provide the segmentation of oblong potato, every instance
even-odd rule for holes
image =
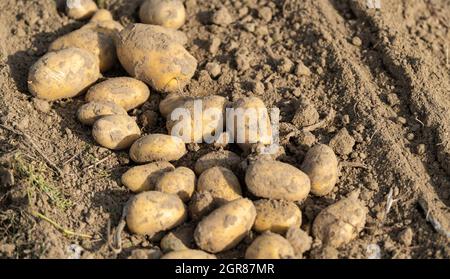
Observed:
[[[199,175],[206,170],[211,168],[215,166],[220,166],[232,170],[237,170],[238,166],[241,162],[241,158],[235,153],[231,151],[225,150],[218,151],[214,151],[206,154],[199,158],[196,162],[194,168],[195,172]]]
[[[191,169],[184,167],[179,167],[174,170],[163,175],[161,177],[156,183],[155,190],[167,193],[176,194],[184,202],[189,201],[191,197],[195,190],[196,178],[195,173]]]
[[[128,205],[126,217],[126,222],[129,229],[132,233],[152,236],[159,232],[174,228],[184,222],[187,216],[185,207],[182,201],[175,195],[154,191],[147,191],[136,195],[131,200]]]
[[[246,235],[251,229],[254,223],[256,215],[256,210],[252,202],[248,199],[242,198],[230,202],[215,210],[200,221],[195,230],[194,237],[197,245],[203,250],[213,253],[215,253],[230,249],[237,245]]]
[[[101,118],[94,122],[92,130],[92,134],[95,141],[102,146],[114,150],[120,150],[125,149],[129,147],[140,137],[141,133],[140,129],[133,118],[132,118],[127,115],[109,115]]]
[[[132,192],[139,192],[151,190],[154,190],[158,180],[163,174],[174,170],[176,168],[168,162],[162,162],[155,162],[143,165],[133,167],[128,170],[123,174],[121,178],[122,184],[129,188]]]
[[[291,202],[286,201],[282,200],[270,200],[262,199],[254,202],[257,214],[255,222],[253,229],[258,232],[270,231],[284,235],[288,230],[292,226],[300,227],[302,219],[301,212],[297,205]]]
[[[69,48],[48,53],[39,59],[30,69],[28,77],[28,87],[31,94],[41,99],[51,101],[66,98],[70,98],[78,95],[83,92],[101,76],[97,59],[94,54],[82,49],[76,48]]]
[[[303,171],[309,176],[311,183],[311,193],[317,196],[322,196],[326,195],[332,191],[337,181],[338,177],[338,161],[333,149],[323,144],[318,144],[309,149],[307,153],[301,166],[302,171]]]
[[[162,134],[151,134],[140,138],[131,146],[130,151],[130,158],[134,161],[138,163],[142,163],[154,161],[175,161],[181,158],[186,153],[186,149],[185,144],[181,139],[173,136]]]
[[[99,83],[91,87],[88,91],[85,97],[86,101],[90,102],[93,101],[111,101],[121,106],[128,111],[137,107],[146,102],[150,95],[150,89],[142,82],[133,78],[127,77],[118,77],[116,78],[111,78],[105,81]]]
[[[181,27],[185,22],[186,18],[186,12],[182,1],[178,0],[145,0],[141,6],[139,12],[139,16],[142,23],[160,25],[169,28],[177,29]]]
[[[295,258],[295,253],[293,248],[289,242],[284,238],[278,234],[267,232],[257,237],[247,249],[245,255],[245,259],[291,259]]]
[[[111,115],[127,115],[127,112],[120,106],[112,102],[106,101],[102,101],[100,102],[90,102],[83,105],[77,110],[77,117],[79,121],[83,124],[88,125],[93,125],[95,121],[104,116]]]
[[[199,191],[206,191],[210,192],[213,198],[215,203],[219,206],[226,203],[237,199],[242,198],[242,193],[240,184],[238,178],[234,175],[232,171],[223,167],[217,166],[209,169],[203,172],[200,176],[198,180],[197,189]]]
[[[295,167],[283,162],[262,159],[254,162],[247,169],[245,177],[245,181],[250,192],[256,196],[271,199],[282,199],[290,201],[303,201],[307,196],[310,190],[310,181],[307,175]]]
[[[201,250],[189,249],[185,249],[187,250],[183,250],[173,251],[168,253],[162,256],[161,259],[179,259],[177,260],[184,259],[217,259],[217,257],[211,254],[205,252]]]
[[[66,3],[65,10],[66,8],[66,13],[69,17],[74,19],[81,20],[86,19],[90,17],[96,12],[98,8],[96,4],[93,0],[67,0]]]

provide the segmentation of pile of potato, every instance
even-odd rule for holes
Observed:
[[[302,213],[299,206],[309,195],[324,196],[333,191],[338,179],[338,161],[332,149],[326,145],[318,144],[308,151],[300,168],[265,156],[244,158],[230,151],[225,150],[227,134],[220,135],[215,142],[220,148],[197,159],[194,169],[172,165],[188,152],[182,138],[170,135],[173,130],[181,128],[190,141],[198,141],[218,131],[227,107],[260,110],[266,113],[258,122],[268,122],[269,118],[263,101],[256,97],[247,97],[230,102],[224,97],[213,95],[200,98],[179,95],[175,93],[188,84],[197,69],[197,61],[185,48],[188,39],[184,33],[178,30],[186,20],[185,9],[181,0],[147,0],[143,2],[139,14],[142,23],[131,24],[123,28],[107,10],[99,10],[93,0],[67,1],[67,15],[75,19],[91,19],[83,27],[59,38],[50,45],[48,52],[31,67],[28,80],[30,92],[38,98],[51,101],[85,94],[86,103],[77,110],[77,117],[82,124],[92,127],[92,135],[97,144],[112,150],[129,150],[129,156],[136,165],[127,170],[121,177],[122,184],[135,194],[125,206],[125,219],[129,232],[152,237],[160,235],[164,259],[184,259],[191,258],[214,259],[216,254],[236,247],[246,239],[252,242],[246,249],[245,258],[253,259],[272,258],[276,259],[299,258],[311,247],[309,234],[301,229]],[[311,231],[313,236],[325,246],[339,247],[355,239],[364,227],[367,210],[355,193],[323,210],[314,220]],[[143,135],[134,118],[128,115],[128,111],[138,108],[150,98],[150,89],[167,95],[159,104],[160,113],[166,120],[167,134],[153,134]],[[233,127],[232,133],[242,132],[244,139],[239,145],[246,155],[255,151],[255,146],[266,145],[272,134],[269,124],[263,135],[252,133],[253,125]],[[201,100],[203,109],[215,108],[220,118],[202,115],[203,129],[195,129],[193,120],[186,122],[170,117],[177,108],[193,111],[196,100]],[[117,77],[99,81],[103,73],[109,71],[118,61],[131,77]],[[182,230],[189,240],[183,240],[178,233]]]

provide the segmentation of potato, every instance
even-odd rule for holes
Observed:
[[[245,259],[291,259],[295,258],[294,250],[290,243],[286,239],[279,235],[271,232],[267,232],[257,237],[247,249],[245,255]]]
[[[322,144],[319,144],[309,149],[300,168],[309,176],[311,183],[311,193],[317,196],[322,196],[326,195],[332,191],[337,181],[338,177],[338,161],[336,156],[331,148],[326,145]]]
[[[105,9],[98,9],[92,17],[91,16],[90,22],[97,22],[106,21],[110,21],[114,20],[112,15],[110,11]]]
[[[194,167],[194,171],[199,175],[206,170],[211,168],[215,166],[219,166],[224,167],[231,170],[237,170],[241,160],[240,156],[239,156],[233,152],[225,150],[215,151],[206,154],[199,158],[196,162]]]
[[[160,246],[162,250],[166,253],[173,251],[185,250],[194,248],[195,244],[194,240],[192,236],[193,236],[196,227],[192,224],[186,224],[188,225],[183,225],[175,229],[168,233],[161,239]]]
[[[162,134],[150,134],[139,139],[131,146],[130,151],[130,158],[134,161],[138,163],[142,163],[154,161],[175,161],[179,159],[185,155],[187,151],[184,142],[180,138],[168,135]]]
[[[172,251],[162,256],[161,259],[179,259],[177,260],[184,259],[189,259],[187,260],[194,259],[218,259],[213,255],[200,250],[190,249],[186,250]]]
[[[147,164],[133,167],[128,170],[122,175],[121,180],[122,184],[129,188],[132,191],[137,193],[150,190],[154,190],[157,182],[163,174],[174,170],[176,168],[168,162],[155,162],[153,163]]]
[[[102,146],[109,149],[116,150],[122,150],[127,148],[131,146],[133,142],[137,140],[140,136],[141,132],[139,128],[134,119],[126,115],[109,115],[101,118],[94,122],[92,130],[92,134],[95,141]]]
[[[194,74],[197,67],[197,61],[175,38],[175,36],[171,36],[166,33],[155,32],[155,28],[149,25],[141,24],[131,24],[120,32],[116,40],[117,55],[122,65],[129,74],[134,77],[145,82],[158,91],[165,92],[171,92],[178,91],[188,83]]]
[[[242,198],[242,193],[240,184],[238,179],[231,170],[218,166],[209,169],[203,172],[200,176],[198,180],[197,191],[209,191],[213,197],[214,201],[217,205],[221,205],[226,203],[237,199]]]
[[[98,8],[96,4],[93,0],[67,0],[66,3],[66,14],[71,18],[79,20],[83,20],[88,18],[92,16],[97,10]]]
[[[196,178],[195,174],[191,169],[184,167],[179,167],[174,170],[163,175],[161,177],[156,183],[155,190],[167,193],[175,194],[184,202],[189,201],[191,197],[195,190]]]
[[[202,218],[204,216],[208,214],[216,208],[216,206],[214,198],[212,194],[208,191],[196,191],[193,195],[190,201],[189,206],[188,208],[190,217],[194,220],[198,220]]]
[[[283,162],[261,159],[251,163],[246,172],[245,181],[249,191],[256,196],[259,197],[271,199],[283,199],[289,201],[303,201],[307,196],[310,190],[310,181],[307,175],[295,167]]]
[[[254,202],[257,214],[255,222],[253,229],[258,232],[270,231],[284,235],[291,226],[300,227],[302,218],[301,217],[301,212],[297,205],[291,202],[286,201],[282,200],[268,200],[265,199]]]
[[[197,245],[203,250],[213,253],[215,253],[230,249],[237,245],[246,235],[251,229],[254,223],[256,215],[256,211],[252,202],[248,199],[242,198],[230,202],[215,210],[200,221],[195,230],[194,237]]]
[[[141,81],[128,77],[117,77],[108,79],[91,87],[88,91],[85,98],[87,102],[96,101],[110,101],[119,105],[128,111],[137,107],[146,102],[150,95],[149,88]]]
[[[90,102],[83,105],[78,109],[77,114],[78,119],[81,123],[89,126],[93,125],[95,121],[104,116],[111,115],[127,115],[127,112],[120,106],[112,102],[106,101],[101,101],[99,102]]]
[[[82,49],[76,48],[69,48],[48,53],[39,59],[30,69],[28,76],[28,88],[32,95],[38,98],[50,101],[66,98],[70,98],[78,95],[83,92],[101,76],[97,59],[94,54]]]
[[[128,205],[126,217],[126,222],[129,229],[132,233],[152,236],[159,232],[171,229],[179,225],[185,221],[187,216],[183,202],[175,195],[154,191],[146,191],[148,192],[143,192],[133,197]]]
[[[141,6],[139,12],[139,16],[142,23],[150,24],[159,25],[169,28],[177,29],[181,27],[185,22],[186,18],[186,13],[185,8],[181,0],[145,0]]]
[[[313,240],[307,233],[298,227],[294,226],[290,228],[289,229],[286,234],[286,238],[292,246],[294,250],[295,254],[297,258],[301,258],[304,252],[308,251],[311,249]]]
[[[364,227],[366,220],[367,209],[364,205],[358,198],[359,192],[350,193],[349,197],[342,199],[326,208],[319,213],[313,222],[312,231],[313,236],[321,240],[324,246],[331,246],[337,248],[348,243],[352,240],[357,237]]]
[[[161,114],[164,118],[166,118],[171,114],[173,110],[179,107],[182,107],[187,100],[192,99],[191,97],[183,96],[172,93],[173,94],[168,94],[166,98],[160,102],[159,107]]]

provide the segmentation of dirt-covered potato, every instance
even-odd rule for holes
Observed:
[[[88,51],[77,48],[68,48],[48,53],[39,59],[30,69],[28,76],[28,87],[30,92],[38,98],[50,101],[66,98],[70,98],[78,95],[83,92],[96,81],[101,77],[96,56]]]
[[[291,202],[286,201],[282,200],[272,200],[262,199],[254,202],[257,214],[255,222],[253,229],[258,232],[270,231],[284,235],[288,229],[292,226],[300,227],[302,219],[301,216],[301,212],[297,205]]]
[[[256,215],[256,210],[252,202],[248,199],[242,198],[230,202],[215,210],[207,216],[202,219],[197,226],[194,235],[195,242],[201,249],[212,253],[215,253],[230,249],[237,245],[246,235],[251,229],[254,223]]]
[[[176,194],[179,198],[185,202],[189,201],[191,197],[195,190],[196,178],[195,173],[191,169],[184,167],[179,167],[174,170],[163,175],[161,177],[156,183],[155,190],[167,193]]]
[[[209,191],[195,191],[190,201],[188,209],[189,211],[189,216],[194,220],[199,220],[204,216],[205,216],[215,209],[216,205],[214,201],[214,197],[212,195]]]
[[[128,205],[126,217],[126,222],[129,229],[132,233],[152,236],[159,232],[171,229],[179,225],[184,222],[187,216],[185,206],[181,200],[175,195],[154,191],[147,191],[136,195],[131,200]]]
[[[162,134],[151,134],[140,138],[131,146],[130,151],[130,158],[134,161],[138,163],[142,163],[154,161],[175,161],[179,159],[187,153],[186,149],[185,144],[180,138],[168,135]]]
[[[91,16],[90,22],[97,22],[106,21],[110,21],[114,20],[112,15],[110,11],[105,9],[98,9],[92,17]]]
[[[159,107],[160,112],[163,117],[166,118],[171,114],[173,110],[179,107],[182,107],[187,100],[192,99],[191,97],[183,96],[179,95],[175,93],[171,93],[173,94],[168,94],[167,97],[160,102]]]
[[[139,12],[139,16],[142,23],[150,24],[159,25],[169,28],[177,29],[181,27],[185,22],[186,18],[186,12],[182,0],[145,0],[141,6]]]
[[[216,166],[209,169],[203,172],[200,176],[198,180],[197,189],[199,191],[209,191],[213,197],[215,203],[219,206],[226,203],[237,199],[242,198],[242,193],[240,184],[238,179],[231,170],[220,166]]]
[[[122,184],[134,192],[139,192],[151,190],[154,190],[157,182],[163,174],[174,170],[176,168],[168,162],[155,162],[147,164],[133,167],[129,169],[122,175],[121,180]]]
[[[119,105],[128,111],[137,107],[146,102],[150,95],[150,91],[146,84],[133,78],[127,77],[117,77],[108,79],[91,87],[88,91],[85,97],[86,101],[90,102],[93,101],[110,101]]]
[[[322,196],[326,195],[332,191],[337,181],[338,177],[338,161],[336,156],[331,148],[323,144],[319,144],[309,149],[301,166],[302,171],[306,173],[309,177],[311,182],[311,193],[318,196]]]
[[[66,5],[65,7],[67,16],[74,19],[81,20],[86,19],[92,16],[98,9],[97,5],[96,4],[93,0],[66,0]]]
[[[195,242],[193,236],[195,229],[195,224],[189,223],[191,224],[182,225],[173,230],[169,232],[161,239],[160,243],[160,247],[163,252],[167,253],[172,251],[176,251],[189,249],[193,249],[195,246]]]
[[[352,240],[357,237],[364,227],[366,220],[367,209],[363,203],[358,198],[359,192],[355,191],[350,194],[349,197],[342,199],[334,204],[331,205],[320,212],[315,219],[313,223],[312,230],[313,236],[321,240],[325,246],[331,246],[336,248],[348,243]]]
[[[294,253],[295,251],[296,258],[301,258],[304,252],[308,251],[311,249],[313,240],[308,234],[300,228],[296,226],[292,226],[286,233],[286,238],[292,246],[294,249]]]
[[[109,149],[116,150],[121,150],[125,149],[129,147],[140,137],[141,133],[140,129],[136,123],[134,119],[127,115],[109,115],[101,118],[94,122],[92,130],[92,135],[95,141],[102,146]]]
[[[161,257],[161,259],[179,259],[177,260],[184,259],[218,259],[213,255],[208,253],[201,250],[189,249],[185,250],[183,250],[173,251],[166,254]]]
[[[241,160],[240,156],[235,153],[231,151],[225,150],[221,150],[219,151],[214,151],[206,154],[199,158],[196,162],[194,167],[194,171],[199,175],[206,170],[211,168],[215,166],[220,166],[232,170],[237,170]]]
[[[245,257],[247,259],[291,259],[295,258],[294,250],[290,243],[284,238],[278,234],[269,232],[265,232],[265,233],[257,237],[246,250]]]
[[[83,105],[77,110],[77,117],[79,121],[83,124],[88,125],[93,125],[95,121],[104,116],[111,115],[127,115],[127,112],[120,106],[112,102],[106,101],[102,101],[100,102],[90,102]]]
[[[182,44],[178,43],[173,36],[168,35],[167,33],[155,32],[151,25],[139,24],[131,24],[120,32],[116,39],[117,55],[122,65],[129,74],[134,77],[145,82],[158,91],[165,92],[171,92],[178,91],[188,83],[194,74],[197,67],[197,60],[184,48]]]
[[[263,159],[259,159],[251,163],[246,172],[245,181],[249,191],[256,196],[269,199],[283,199],[289,201],[302,201],[306,198],[310,191],[310,181],[307,175],[295,167],[283,162]]]

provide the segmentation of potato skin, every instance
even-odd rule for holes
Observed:
[[[297,205],[294,204],[294,203],[282,200],[272,200],[262,199],[254,202],[257,214],[255,222],[253,229],[258,232],[271,231],[275,233],[281,234],[285,234],[291,226],[300,227],[302,219],[301,212]]]
[[[192,99],[191,97],[183,96],[179,95],[175,93],[170,93],[172,94],[168,94],[166,98],[160,102],[159,107],[160,112],[163,117],[166,118],[171,114],[173,110],[179,107],[182,107],[187,100]]]
[[[134,119],[126,115],[109,115],[101,118],[95,121],[92,129],[92,135],[95,141],[102,146],[114,150],[122,150],[127,148],[131,146],[134,141],[138,139],[141,134],[140,130]]]
[[[122,175],[121,180],[123,185],[124,185],[132,191],[137,193],[150,190],[154,190],[157,182],[163,174],[174,170],[176,168],[168,162],[155,162],[153,163],[147,164],[133,167],[128,170]]]
[[[184,222],[187,216],[185,207],[182,201],[175,195],[154,191],[146,191],[148,192],[143,192],[133,197],[128,205],[126,220],[127,225],[130,231],[136,234],[152,236],[159,232],[174,228]]]
[[[140,163],[144,163],[154,161],[175,161],[181,158],[186,152],[186,148],[184,142],[179,138],[173,136],[162,134],[151,134],[140,138],[131,146],[130,151],[130,158],[135,162]]]
[[[91,17],[90,22],[97,22],[106,21],[110,21],[114,20],[112,15],[110,11],[106,9],[100,9],[96,11],[95,14]]]
[[[247,249],[245,255],[245,259],[291,259],[295,258],[294,250],[290,243],[286,239],[279,235],[271,232],[267,232],[257,237]]]
[[[336,156],[331,148],[326,145],[322,144],[319,144],[309,149],[300,168],[309,176],[311,183],[311,193],[317,196],[322,196],[326,195],[332,191],[337,181],[338,177],[338,161]]]
[[[261,159],[251,163],[246,172],[245,181],[249,191],[256,196],[269,199],[283,199],[289,201],[303,201],[307,196],[310,190],[310,181],[307,175],[295,167],[283,162]]]
[[[83,105],[77,110],[77,117],[80,122],[85,125],[89,125],[89,126],[93,125],[95,121],[104,116],[111,115],[127,115],[127,112],[120,106],[112,102],[106,101],[100,102],[90,102]]]
[[[188,208],[189,214],[192,220],[199,220],[204,216],[208,214],[214,210],[217,207],[214,201],[214,197],[212,195],[209,191],[195,191],[190,201]]]
[[[194,172],[190,169],[185,167],[179,167],[174,170],[170,172],[163,174],[160,179],[156,182],[155,190],[167,193],[175,194],[184,202],[189,201],[191,197],[195,190],[196,181],[196,177]]]
[[[187,249],[185,250],[173,251],[166,254],[161,257],[161,259],[179,259],[177,260],[184,259],[217,259],[217,257],[213,255],[200,250],[192,249]]]
[[[196,162],[194,167],[194,171],[199,175],[206,170],[211,168],[215,166],[219,166],[224,167],[231,170],[237,170],[241,160],[240,156],[233,152],[226,150],[222,150],[220,151],[214,151],[206,154],[199,158]]]
[[[178,0],[145,0],[141,6],[139,12],[139,16],[142,23],[160,25],[169,28],[177,29],[181,27],[185,22],[186,18],[186,12],[182,1]]]
[[[215,253],[230,249],[237,245],[246,235],[251,229],[255,220],[256,212],[254,205],[250,200],[244,198],[232,201],[215,210],[207,216],[202,219],[197,226],[194,235],[195,242],[201,249],[213,253]]]
[[[119,105],[128,111],[137,107],[146,102],[150,95],[150,89],[142,82],[133,78],[127,77],[119,77],[117,78],[110,78],[91,87],[86,94],[85,99],[87,102],[96,101],[110,101]]]
[[[238,178],[234,175],[232,171],[223,167],[217,166],[209,169],[203,172],[200,176],[198,180],[197,189],[199,191],[209,191],[213,197],[214,201],[217,205],[221,205],[226,203],[237,199],[242,198],[242,193],[240,184]]]
[[[66,13],[69,17],[74,19],[81,20],[86,19],[90,17],[96,12],[98,8],[96,4],[93,0],[67,0],[65,8],[66,8]]]
[[[30,69],[28,77],[28,88],[32,95],[38,98],[50,101],[66,98],[70,98],[78,95],[83,92],[100,77],[99,66],[97,62],[97,58],[91,53],[85,50],[77,48],[69,48],[48,53],[39,59]]]

